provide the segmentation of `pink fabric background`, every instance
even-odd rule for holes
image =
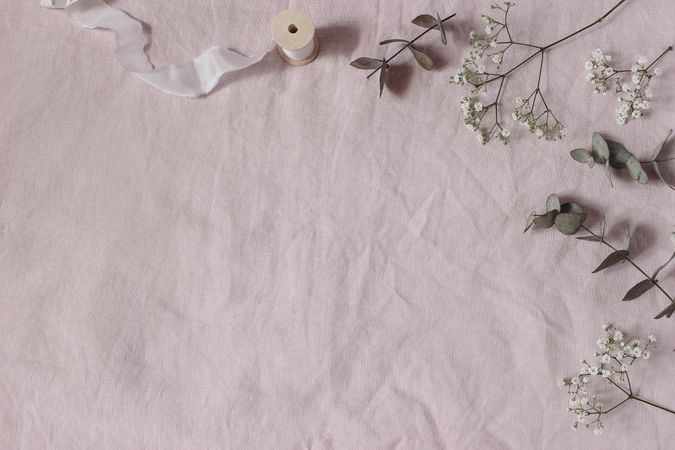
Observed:
[[[446,82],[467,49],[468,30],[482,27],[478,14],[488,11],[490,2],[235,1],[175,0],[170,2],[110,1],[151,26],[150,54],[156,65],[188,59],[217,43],[251,54],[267,49],[272,15],[290,6],[308,11],[317,24],[321,50],[317,60],[307,67],[289,67],[273,54],[248,71],[229,75],[211,96],[195,100],[170,97],[140,82],[116,64],[112,33],[79,29],[61,12],[41,9],[36,1],[0,1],[0,385],[0,447],[10,449],[224,448],[373,449],[489,448],[493,449],[674,448],[675,417],[636,404],[608,416],[605,436],[571,431],[565,391],[556,386],[556,378],[576,372],[581,357],[592,357],[602,322],[612,322],[634,335],[657,334],[660,345],[650,361],[635,368],[635,382],[642,396],[675,406],[675,321],[650,319],[667,303],[655,290],[629,305],[617,301],[641,277],[627,265],[590,275],[607,250],[551,232],[521,233],[528,212],[542,209],[550,191],[587,206],[593,225],[604,212],[615,240],[627,225],[635,230],[635,260],[652,271],[672,253],[675,194],[657,182],[642,187],[620,178],[612,191],[600,170],[588,171],[568,158],[569,149],[588,144],[593,130],[622,141],[643,158],[675,123],[675,54],[664,60],[650,117],[620,129],[613,122],[614,97],[591,96],[582,65],[592,49],[602,47],[624,66],[639,52],[651,57],[675,41],[675,4],[670,0],[631,0],[602,25],[550,52],[545,68],[545,94],[571,132],[564,143],[540,143],[516,128],[511,146],[482,146],[463,125],[458,105],[464,91]],[[412,36],[420,30],[409,22],[416,14],[457,12],[445,48],[433,36],[426,41],[439,69],[426,74],[405,55],[395,65],[387,92],[378,101],[376,82],[347,64],[357,56],[382,56],[379,39]],[[521,1],[511,15],[519,39],[546,43],[600,16],[614,1]],[[531,91],[533,79],[522,73],[508,83],[506,104]],[[673,267],[662,273],[664,287],[675,291]]]

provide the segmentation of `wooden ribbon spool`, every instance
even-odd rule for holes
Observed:
[[[281,12],[272,20],[272,31],[274,39],[277,45],[277,49],[280,55],[288,64],[295,65],[305,65],[314,60],[318,53],[318,40],[316,36],[314,23],[308,15],[302,11],[289,9]]]

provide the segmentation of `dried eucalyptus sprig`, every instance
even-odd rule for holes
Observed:
[[[645,277],[628,291],[621,301],[630,301],[638,298],[655,287],[662,292],[671,303],[654,318],[658,319],[665,317],[670,318],[675,312],[675,297],[668,294],[659,283],[657,276],[669,263],[675,259],[675,253],[650,276],[630,258],[630,248],[631,235],[627,231],[625,242],[620,250],[605,240],[605,218],[601,220],[598,235],[582,224],[587,216],[579,205],[570,202],[561,204],[557,194],[551,194],[548,198],[546,204],[547,213],[541,214],[531,213],[524,232],[528,231],[533,225],[543,228],[551,228],[554,224],[561,233],[568,235],[574,235],[581,229],[587,231],[589,235],[576,238],[584,241],[601,243],[613,250],[592,273],[596,273],[621,262],[628,262]]]
[[[427,14],[422,14],[413,19],[412,23],[427,29],[412,40],[398,39],[388,39],[380,42],[380,46],[395,43],[404,44],[401,48],[389,58],[385,58],[379,59],[367,57],[362,57],[355,60],[350,63],[353,67],[360,69],[368,69],[373,71],[367,76],[368,80],[372,75],[380,71],[379,82],[380,96],[381,98],[389,68],[389,62],[392,60],[406,49],[410,50],[415,59],[421,67],[429,72],[433,67],[433,60],[416,46],[415,42],[432,30],[439,30],[443,45],[447,45],[447,37],[443,27],[443,23],[457,15],[453,14],[441,20],[439,13],[434,16]]]
[[[558,384],[567,388],[570,397],[567,410],[575,416],[572,428],[576,430],[580,426],[593,427],[596,434],[602,434],[604,427],[603,419],[606,415],[630,401],[636,401],[675,415],[675,411],[644,399],[636,395],[629,376],[629,371],[636,361],[649,359],[651,350],[655,347],[656,337],[649,335],[644,344],[638,339],[625,336],[623,332],[610,325],[602,325],[605,335],[596,342],[597,349],[595,353],[596,363],[590,363],[583,359],[578,375],[571,378],[564,378],[559,380]],[[590,390],[593,380],[604,381],[619,390],[626,396],[623,400],[606,409],[595,394]]]
[[[653,93],[650,83],[653,77],[658,77],[663,73],[660,68],[652,68],[659,60],[674,48],[671,45],[647,65],[647,58],[643,56],[638,56],[630,69],[616,69],[610,65],[612,59],[610,55],[606,55],[600,48],[592,51],[590,60],[585,62],[587,73],[586,78],[590,81],[594,93],[606,94],[609,82],[615,81],[616,85],[615,90],[618,94],[617,100],[620,104],[616,111],[616,123],[622,125],[633,119],[640,119],[646,111],[650,109],[650,103]],[[621,73],[632,73],[630,83],[621,81]]]
[[[515,40],[509,27],[508,19],[509,11],[515,4],[506,0],[503,5],[495,4],[490,8],[501,13],[502,17],[496,19],[486,15],[482,16],[486,26],[484,36],[472,30],[469,36],[469,43],[473,49],[463,61],[463,65],[454,75],[451,82],[461,86],[467,85],[471,87],[470,93],[462,98],[461,107],[464,114],[466,127],[477,133],[480,141],[485,144],[496,138],[506,145],[510,140],[510,131],[503,126],[499,113],[505,80],[534,58],[539,57],[539,69],[535,89],[526,97],[517,97],[516,106],[512,113],[512,118],[520,123],[538,138],[549,140],[562,139],[566,134],[566,130],[548,105],[541,88],[543,66],[545,53],[553,47],[600,23],[627,0],[621,0],[598,19],[574,32],[569,34],[546,45],[537,45]],[[534,52],[507,70],[500,73],[506,52],[514,46],[532,48]],[[499,81],[496,95],[492,101],[481,102],[472,96],[482,92],[486,94],[489,84]],[[495,117],[488,126],[483,126],[484,119],[492,109]],[[487,70],[489,63],[495,66],[494,70]]]
[[[675,160],[675,158],[659,158],[664,146],[669,139],[673,130],[671,129],[665,139],[653,150],[651,158],[647,161],[641,161],[621,143],[611,140],[606,140],[598,133],[593,133],[590,153],[586,148],[579,148],[575,149],[570,152],[571,157],[576,161],[584,164],[588,164],[590,168],[597,164],[605,167],[611,185],[612,179],[611,168],[618,170],[627,169],[632,179],[641,184],[646,184],[649,180],[647,173],[642,169],[642,165],[651,165],[654,171],[661,181],[667,185],[671,189],[675,190],[675,187],[665,180],[660,169],[659,164]]]

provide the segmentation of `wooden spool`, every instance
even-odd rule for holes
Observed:
[[[318,53],[318,40],[316,36],[314,23],[308,15],[302,11],[289,9],[281,12],[272,20],[272,34],[277,45],[277,49],[280,55],[288,64],[295,65],[305,65],[314,60]]]

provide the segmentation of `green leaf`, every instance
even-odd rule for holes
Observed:
[[[603,242],[604,238],[605,230],[605,223],[606,225],[605,217],[603,216],[600,222],[599,227],[599,234],[580,237],[577,237],[577,239],[585,241],[596,242]]]
[[[576,213],[578,214],[583,213],[583,209],[578,205],[572,202],[568,202],[561,205],[560,212],[565,213]]]
[[[535,218],[533,222],[538,226],[544,228],[550,228],[554,223],[556,217],[559,211],[552,210],[543,215],[540,215]]]
[[[572,235],[576,233],[580,228],[586,218],[586,213],[559,213],[555,218],[555,224],[557,229],[562,233],[568,235]]]
[[[623,245],[623,249],[624,249],[629,251],[631,242],[631,237],[632,239],[631,233],[629,228],[627,228],[624,237]]]
[[[591,160],[592,156],[590,155],[588,151],[582,148],[578,148],[573,150],[570,152],[571,157],[576,161],[580,163],[587,163]]]
[[[378,69],[382,64],[381,60],[372,58],[364,57],[360,57],[349,64],[358,69],[372,69],[370,70]]]
[[[673,254],[668,261],[667,261],[655,271],[651,278],[655,280],[657,276],[660,272],[662,270],[674,259],[675,259],[675,253],[673,253]]]
[[[546,202],[546,208],[547,212],[553,211],[553,210],[557,211],[561,211],[561,206],[559,198],[556,194],[550,194]]]
[[[657,146],[654,151],[651,158],[651,161],[655,161],[661,153],[662,149],[665,144],[669,139],[673,131],[673,129],[669,130],[668,134],[664,141]]]
[[[592,136],[592,154],[594,159],[596,163],[603,164],[609,159],[609,151],[607,143],[602,136],[598,132],[594,132]]]
[[[610,140],[607,140],[608,147],[609,151],[609,163],[613,168],[618,169],[622,169],[626,167],[626,163],[630,158],[635,156],[631,152],[626,149],[624,145],[618,142]]]
[[[437,13],[436,19],[437,19],[438,26],[437,27],[441,33],[441,40],[443,45],[447,45],[447,39],[445,31],[443,27],[442,19],[441,18],[439,14]]]
[[[524,229],[523,233],[527,232],[532,226],[534,222],[535,213],[531,213],[528,217],[525,229]]]
[[[433,62],[431,58],[427,55],[413,46],[412,45],[409,47],[419,65],[427,71],[431,71],[433,67]]]
[[[605,164],[606,173],[610,183],[610,187],[613,188],[613,184],[611,170],[609,162],[609,160],[607,160],[607,162]]]
[[[653,318],[655,319],[659,319],[665,316],[665,317],[670,318],[673,314],[675,311],[675,303],[672,303]]]
[[[654,171],[657,175],[660,180],[670,188],[675,191],[675,186],[671,185],[668,181],[666,181],[661,173],[660,169],[657,162],[651,160],[651,164]]]
[[[634,286],[627,292],[622,301],[630,301],[636,299],[648,291],[655,286],[655,282],[651,279],[645,279]]]
[[[625,250],[619,250],[615,251],[606,257],[606,259],[591,273],[596,273],[625,260],[629,256],[629,252]]]
[[[389,40],[384,40],[379,43],[379,45],[384,45],[392,43],[397,43],[395,42],[410,44],[410,41],[409,41],[402,39],[387,39]]]
[[[585,241],[596,242],[601,242],[601,238],[599,236],[595,236],[591,235],[589,236],[577,237],[576,239]]]
[[[379,81],[380,91],[379,95],[381,99],[382,94],[385,84],[387,73],[388,65],[385,59],[383,58],[381,64]]]
[[[642,168],[640,162],[634,157],[630,157],[626,163],[629,172],[632,179],[637,182],[641,184],[647,184],[648,180],[648,177],[646,173]]]
[[[432,28],[436,26],[437,24],[436,18],[435,18],[431,15],[427,14],[423,14],[418,16],[414,19],[412,21],[413,24],[426,28]]]

